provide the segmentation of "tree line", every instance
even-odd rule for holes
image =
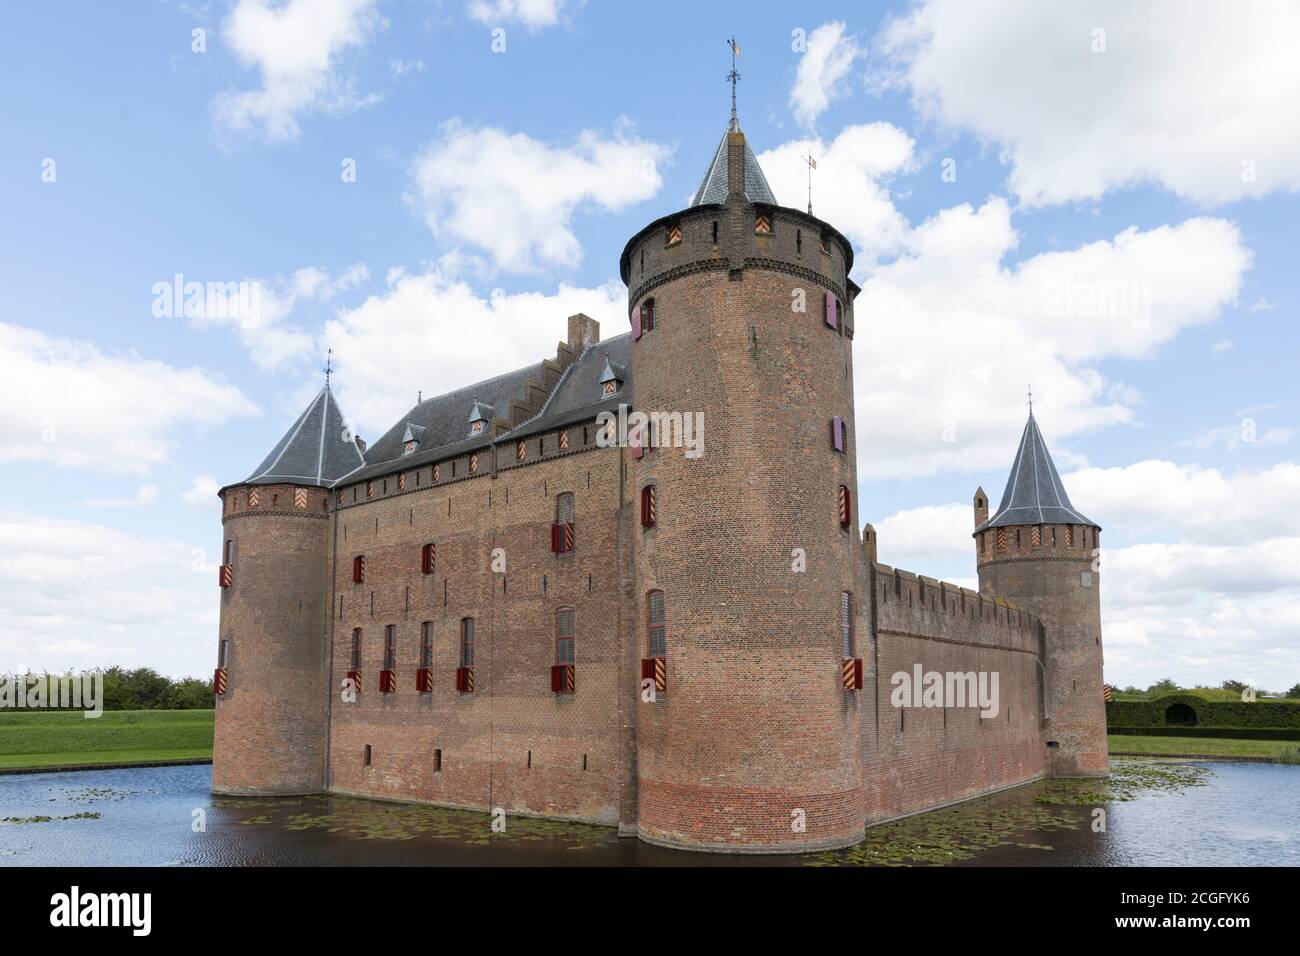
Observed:
[[[211,709],[214,705],[214,693],[212,681],[191,677],[173,679],[147,667],[129,669],[115,665],[102,669],[104,709],[113,711],[136,710],[174,710]],[[41,678],[48,684],[72,676],[68,674],[31,673],[0,676],[0,683],[25,681],[28,687]]]
[[[1181,688],[1172,678],[1163,678],[1144,690],[1135,686],[1122,688],[1122,693],[1137,694],[1145,694],[1154,697],[1183,690],[1203,690],[1216,689],[1240,693],[1249,687],[1246,683],[1234,680],[1224,680],[1218,688],[1197,687],[1193,688]],[[1278,693],[1265,690],[1261,688],[1254,688],[1259,696],[1300,699],[1300,682],[1288,690]]]

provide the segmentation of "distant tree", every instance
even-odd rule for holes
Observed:
[[[1300,698],[1300,683],[1298,683],[1285,692],[1285,697],[1290,698]]]
[[[1242,682],[1234,680],[1225,680],[1221,685],[1221,689],[1229,691],[1238,694],[1247,689],[1248,685]]]
[[[1152,695],[1157,695],[1169,693],[1179,689],[1177,683],[1171,678],[1166,677],[1156,682],[1148,688],[1148,693]]]
[[[1123,689],[1123,693],[1130,694],[1139,694],[1143,692],[1140,689],[1133,685],[1129,685]]]

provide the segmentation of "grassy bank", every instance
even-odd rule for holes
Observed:
[[[1109,748],[1111,753],[1135,753],[1166,756],[1206,756],[1279,758],[1289,749],[1293,754],[1300,750],[1300,741],[1241,739],[1215,737],[1115,735],[1109,735]]]
[[[212,758],[214,710],[105,711],[99,718],[89,719],[79,712],[0,712],[0,769],[104,764]]]

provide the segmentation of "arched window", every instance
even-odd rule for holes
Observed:
[[[353,563],[352,578],[355,583],[364,583],[365,577],[365,559],[364,555],[358,555],[354,557]]]
[[[460,667],[465,668],[474,667],[475,622],[473,618],[463,618],[461,622],[460,645]]]
[[[555,612],[555,663],[559,665],[571,665],[575,663],[575,613],[573,607],[562,607]]]
[[[853,598],[851,592],[843,591],[841,597],[841,621],[842,655],[844,659],[850,659],[855,657],[853,625]]]
[[[649,654],[650,658],[666,657],[666,621],[665,598],[664,593],[660,590],[653,590],[647,594],[647,630]]]
[[[559,554],[567,554],[572,552],[574,548],[574,493],[566,492],[556,496],[555,520],[552,526],[552,552]]]
[[[656,325],[656,305],[654,297],[645,299],[642,305],[642,329],[643,333],[653,331]]]

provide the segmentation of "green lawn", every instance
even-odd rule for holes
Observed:
[[[1173,756],[1181,755],[1278,757],[1284,749],[1300,750],[1300,741],[1255,740],[1227,738],[1213,738],[1123,735],[1109,735],[1110,753],[1136,753]]]
[[[97,718],[87,718],[80,712],[0,712],[0,768],[17,768],[108,763],[146,762],[181,759],[212,758],[214,710],[184,710],[180,711],[128,711],[106,712]]]

